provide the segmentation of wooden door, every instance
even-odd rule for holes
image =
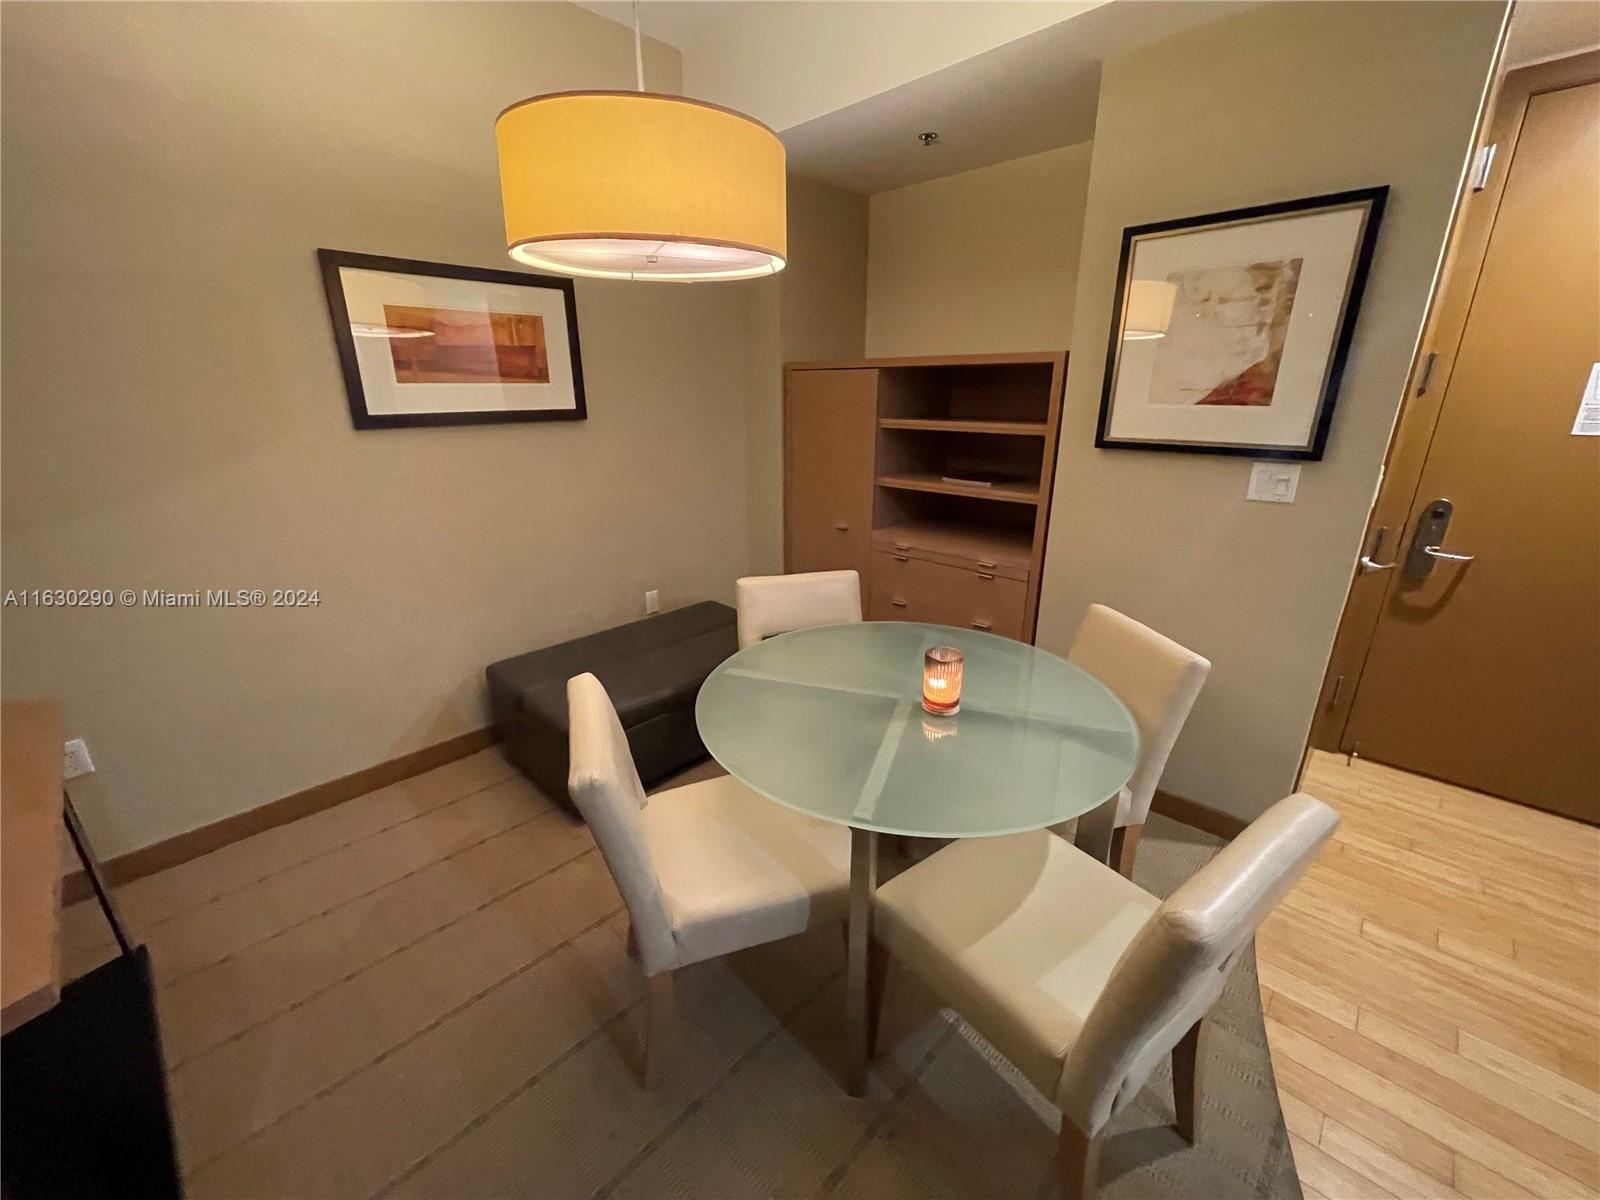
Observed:
[[[791,572],[845,569],[859,570],[865,588],[870,566],[877,424],[877,369],[795,369],[787,373],[785,427],[786,569]]]
[[[1399,564],[1386,572],[1387,589],[1342,743],[1366,757],[1549,810],[1600,822],[1600,437],[1574,433],[1581,398],[1600,354],[1600,83],[1589,82],[1532,95],[1526,110],[1404,535],[1381,553]],[[1439,514],[1441,500],[1453,508],[1444,537],[1418,537],[1419,526]],[[1471,560],[1422,553],[1427,544]]]

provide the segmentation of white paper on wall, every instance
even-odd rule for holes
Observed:
[[[1582,395],[1572,431],[1572,436],[1600,436],[1600,363],[1596,363],[1592,368]]]

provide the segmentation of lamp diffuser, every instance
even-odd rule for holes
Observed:
[[[732,110],[679,96],[645,92],[589,91],[546,94],[511,105],[496,120],[496,133],[508,251],[519,263],[571,275],[678,281],[753,278],[783,269],[787,252],[785,150],[779,138],[766,126]]]

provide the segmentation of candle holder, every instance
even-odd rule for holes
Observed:
[[[939,716],[950,716],[959,712],[964,670],[964,655],[960,650],[949,646],[933,646],[926,650],[924,658],[922,705],[927,712]]]

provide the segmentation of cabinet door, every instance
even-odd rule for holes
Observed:
[[[786,400],[786,560],[788,572],[858,569],[865,584],[870,566],[877,414],[877,371],[873,369],[796,370],[788,373]]]

